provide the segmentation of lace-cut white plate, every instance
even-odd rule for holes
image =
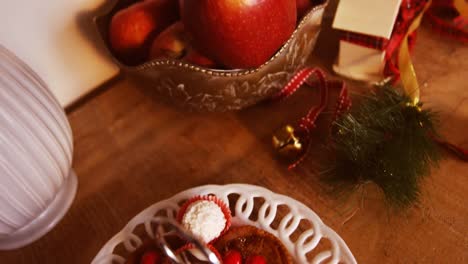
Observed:
[[[274,193],[262,187],[243,184],[231,184],[229,185],[206,185],[186,190],[168,199],[156,203],[135,216],[124,228],[105,244],[93,260],[91,264],[125,263],[125,257],[121,250],[117,253],[116,248],[122,246],[128,255],[143,244],[143,239],[135,233],[137,227],[143,226],[147,236],[153,238],[155,233],[151,223],[154,217],[164,215],[174,219],[181,204],[186,200],[197,195],[213,194],[233,208],[233,225],[252,225],[271,233],[281,240],[293,258],[296,263],[357,263],[351,252],[343,240],[330,228],[324,224],[317,214],[303,204],[289,197]]]

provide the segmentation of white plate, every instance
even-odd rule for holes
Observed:
[[[142,244],[142,239],[134,233],[137,226],[143,225],[148,236],[154,238],[154,232],[150,221],[157,215],[161,215],[162,212],[170,218],[175,218],[180,204],[193,196],[200,195],[214,194],[220,199],[229,204],[228,196],[233,194],[239,197],[234,200],[230,196],[234,209],[233,225],[252,225],[271,233],[280,239],[294,259],[296,263],[357,263],[351,252],[343,240],[330,228],[323,223],[316,213],[303,204],[289,197],[277,194],[261,187],[243,184],[232,184],[228,185],[206,185],[186,190],[168,199],[156,203],[143,211],[136,216],[118,233],[104,245],[92,262],[94,264],[125,263],[125,258],[113,252],[117,246],[122,245],[129,254]],[[320,251],[314,250],[324,240],[329,240],[325,247],[320,247]],[[289,212],[280,218],[277,213],[285,211]],[[304,226],[310,227],[304,230]]]

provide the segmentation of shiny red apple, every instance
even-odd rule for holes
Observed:
[[[313,6],[312,1],[313,0],[296,0],[297,10],[297,14],[298,18],[302,18],[312,7]]]
[[[149,0],[142,2],[138,2],[116,13],[112,18],[109,28],[109,40],[112,48],[123,60],[134,62],[146,58],[147,43],[151,38],[179,19],[179,10],[178,1],[170,0]]]
[[[288,40],[296,26],[296,1],[292,0],[183,0],[184,6],[182,16],[184,25],[193,45],[197,50],[218,63],[230,68],[248,68],[260,66],[273,56],[278,49]]]
[[[202,66],[208,68],[217,68],[217,67],[216,63],[212,60],[201,54],[193,48],[189,48],[186,55],[182,58],[182,60],[190,63],[196,65]]]
[[[151,45],[149,59],[178,59],[197,65],[209,68],[213,68],[217,66],[214,61],[202,55],[198,52],[188,43],[186,33],[183,26],[182,22],[177,22],[167,28],[155,38]]]
[[[158,59],[162,58],[173,59],[177,59],[182,57],[186,51],[187,47],[185,36],[184,28],[182,22],[177,22],[167,28],[155,38],[151,45],[150,52],[150,59]]]
[[[180,13],[182,16],[184,5],[183,4],[183,0],[178,0],[179,2],[179,7]]]

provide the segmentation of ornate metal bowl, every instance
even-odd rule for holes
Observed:
[[[206,68],[175,60],[153,60],[134,66],[125,65],[114,56],[115,61],[128,76],[144,84],[147,88],[155,91],[164,98],[177,105],[196,110],[215,111],[237,110],[254,104],[262,100],[270,97],[284,86],[297,70],[304,66],[315,45],[320,28],[322,18],[327,2],[316,6],[303,17],[290,38],[277,52],[271,59],[259,67],[254,69],[219,70]],[[127,0],[115,0],[114,4],[102,14],[94,19],[101,37],[109,51],[112,54],[108,40],[108,25],[113,15],[130,1]]]

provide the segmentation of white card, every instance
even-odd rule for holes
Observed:
[[[110,59],[98,37],[97,31],[94,27],[92,20],[93,16],[93,11],[107,0],[46,0],[39,1],[33,0],[16,0],[12,1],[0,0],[0,43],[12,52],[32,68],[45,82],[63,106],[67,106],[117,74],[119,69]]]
[[[372,82],[373,81],[379,81],[383,79],[383,72],[385,65],[385,51],[369,48],[344,41],[340,41],[339,55],[338,58],[337,63],[333,68],[337,73],[352,79]]]
[[[368,35],[381,37],[389,39],[391,35],[402,0],[340,0],[335,16],[333,24],[333,28]]]

